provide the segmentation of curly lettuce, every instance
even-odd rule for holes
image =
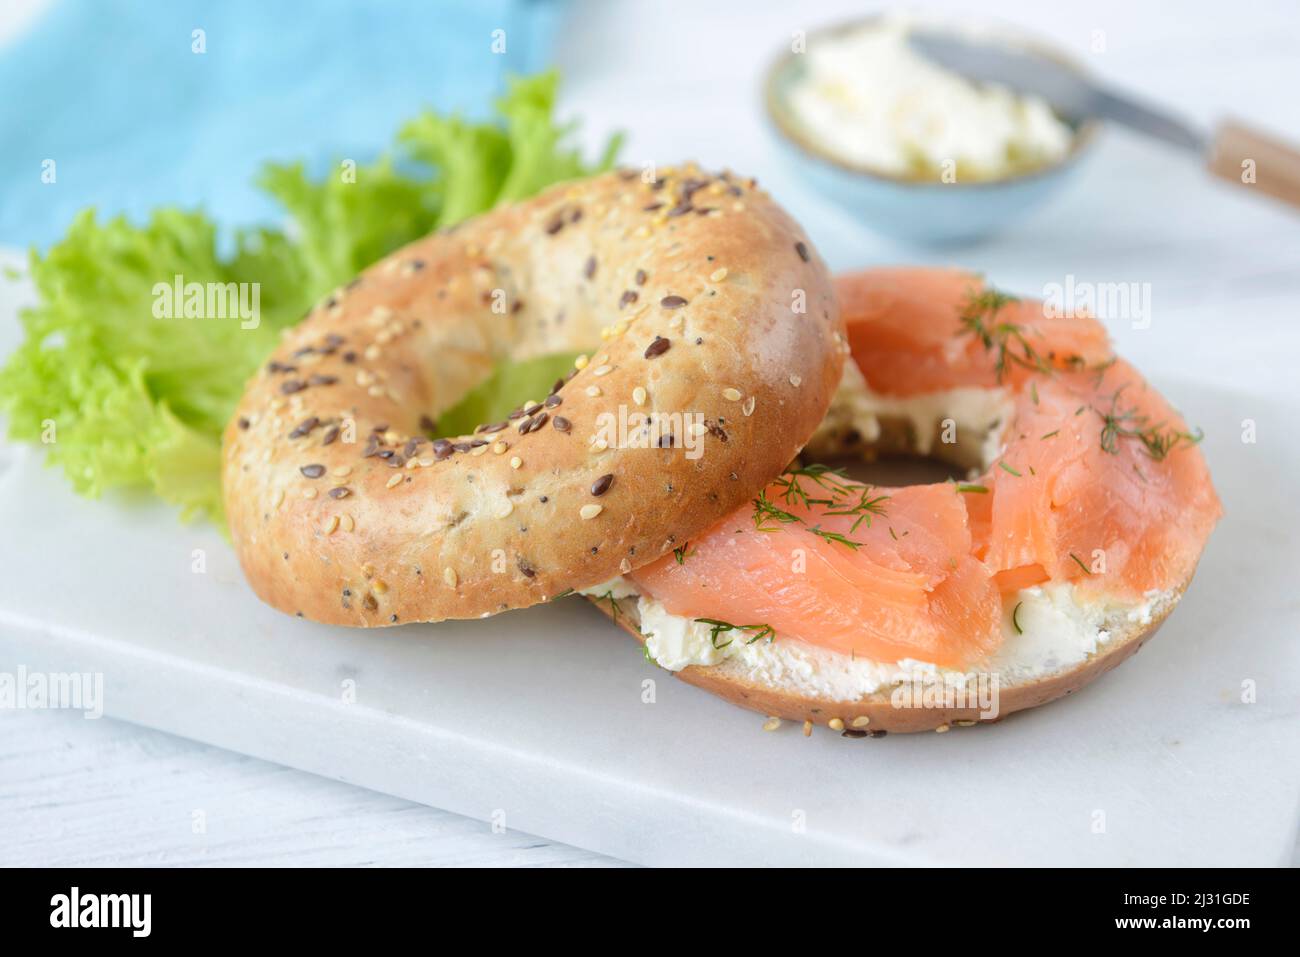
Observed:
[[[47,444],[49,464],[61,467],[77,493],[97,497],[110,488],[142,489],[180,507],[183,519],[204,515],[224,526],[220,485],[220,435],[249,377],[272,349],[281,329],[297,321],[313,303],[378,258],[432,230],[536,193],[547,186],[610,167],[619,146],[617,135],[593,165],[569,144],[573,128],[554,119],[557,76],[551,73],[511,80],[493,121],[481,123],[426,112],[402,126],[392,149],[368,165],[314,180],[301,164],[268,164],[256,182],[285,208],[291,229],[238,228],[224,245],[214,222],[202,212],[162,207],[140,225],[119,217],[101,221],[91,209],[77,216],[65,237],[42,255],[32,250],[28,268],[39,302],[19,315],[25,338],[0,370],[0,401],[13,439]],[[237,319],[156,318],[156,284],[170,284],[177,275],[187,283],[259,283],[259,320],[254,327]]]

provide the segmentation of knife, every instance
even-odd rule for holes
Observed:
[[[1084,73],[1069,65],[1024,47],[987,43],[952,32],[913,27],[907,40],[913,49],[932,62],[976,82],[999,84],[1019,93],[1037,95],[1051,105],[1064,119],[1073,123],[1092,118],[1109,120],[1200,157],[1212,174],[1228,182],[1255,189],[1300,209],[1300,150],[1274,136],[1230,119],[1222,121],[1210,135],[1163,109],[1093,83]]]

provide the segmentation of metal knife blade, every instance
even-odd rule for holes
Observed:
[[[1093,117],[1110,120],[1180,148],[1203,154],[1208,140],[1200,131],[1165,111],[1100,87],[1069,66],[1025,48],[980,41],[956,33],[924,28],[915,28],[909,32],[908,43],[920,54],[934,63],[977,82],[999,84],[1020,93],[1037,95],[1044,99],[1066,120],[1074,122]]]

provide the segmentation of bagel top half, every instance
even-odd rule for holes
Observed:
[[[223,436],[223,484],[232,539],[247,578],[260,597],[280,610],[319,621],[360,626],[477,617],[538,603],[610,578],[650,561],[742,505],[787,465],[818,426],[839,381],[846,348],[830,275],[801,228],[751,181],[688,166],[649,177],[627,170],[557,187],[526,203],[502,208],[404,247],[328,297],[294,328],[250,384]],[[473,435],[429,438],[436,418],[502,363],[575,350],[588,354],[549,396],[534,396],[502,422],[483,423]],[[634,413],[662,415],[656,447],[605,442],[602,415],[635,422]]]

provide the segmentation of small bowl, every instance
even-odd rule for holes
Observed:
[[[1060,189],[1095,139],[1101,125],[1095,120],[1069,124],[1073,131],[1071,147],[1062,158],[1053,164],[995,179],[950,183],[924,181],[886,173],[845,161],[813,141],[789,102],[789,91],[802,74],[805,56],[791,52],[778,59],[767,71],[764,86],[765,109],[785,157],[801,176],[839,205],[855,211],[872,229],[898,239],[925,245],[958,244],[978,240],[1005,228]],[[1039,42],[1008,34],[1004,41],[1032,49],[1086,76],[1082,68],[1064,54]],[[812,33],[807,38],[809,48],[819,38],[855,31],[880,19],[872,17],[845,23]],[[985,31],[980,35],[999,43]]]

